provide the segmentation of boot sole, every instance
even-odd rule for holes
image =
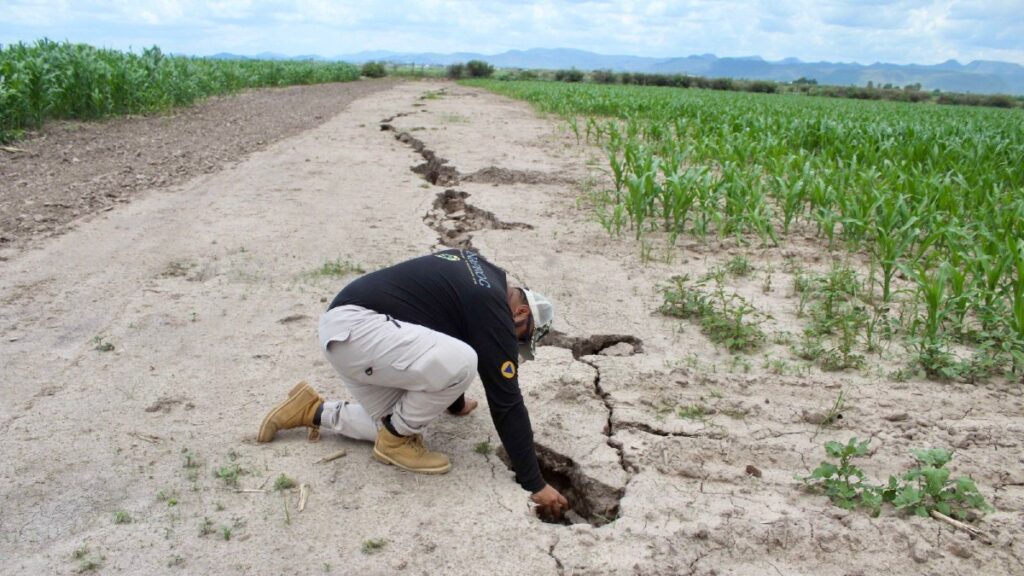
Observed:
[[[411,472],[416,473],[437,475],[446,473],[450,470],[451,466],[450,462],[443,467],[433,468],[410,468],[390,458],[377,450],[375,445],[373,452],[373,457],[377,460],[385,464],[393,465],[401,469]]]
[[[272,433],[269,438],[265,440],[262,439],[264,430],[268,425],[272,419],[284,405],[286,402],[277,406],[269,413],[265,417],[262,422],[257,437],[257,441],[263,443],[271,442],[276,434],[277,430]]]

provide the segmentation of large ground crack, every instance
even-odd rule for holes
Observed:
[[[593,393],[603,402],[607,415],[602,433],[608,446],[618,455],[618,464],[626,474],[626,483],[620,486],[611,486],[589,474],[581,465],[570,457],[543,443],[535,441],[535,448],[540,468],[544,479],[566,497],[572,506],[572,510],[561,523],[565,524],[586,523],[596,526],[608,524],[618,518],[619,505],[634,471],[633,467],[626,460],[621,442],[614,438],[615,431],[613,418],[614,410],[610,396],[601,385],[601,373],[598,364],[587,360],[587,356],[618,348],[616,353],[624,355],[642,353],[642,340],[630,335],[596,335],[584,337],[571,337],[555,330],[542,341],[543,345],[562,347],[572,351],[574,358],[594,368]],[[502,459],[509,465],[506,453],[498,452]]]
[[[466,201],[470,195],[466,192],[447,188],[444,192],[439,193],[433,204],[433,209],[424,216],[424,221],[438,232],[440,244],[452,248],[472,248],[472,232],[485,229],[511,230],[532,229],[531,225],[523,223],[509,223],[501,221],[492,213],[473,206]]]
[[[643,341],[632,335],[605,334],[588,336],[571,336],[556,330],[552,330],[538,343],[542,346],[553,346],[571,350],[575,360],[580,360],[585,356],[598,354],[623,356],[643,353]]]
[[[414,151],[422,156],[425,162],[412,168],[413,172],[420,175],[431,184],[441,186],[452,186],[457,185],[460,179],[460,174],[454,166],[448,165],[448,160],[439,156],[432,150],[426,147],[425,143],[407,132],[396,129],[389,121],[393,118],[383,120],[380,125],[382,131],[390,131],[394,133],[397,140],[410,146]]]
[[[424,217],[424,221],[438,233],[440,244],[450,248],[474,248],[472,244],[472,232],[484,229],[533,229],[531,225],[517,222],[507,223],[500,220],[491,212],[475,207],[467,202],[468,192],[447,188],[437,196],[430,211]],[[395,118],[406,114],[398,114],[380,121],[381,130],[393,132],[397,140],[408,145],[425,159],[423,163],[413,167],[412,171],[432,185],[448,187],[458,185],[461,175],[455,167],[448,164],[448,160],[438,155],[421,140],[404,131],[399,131],[390,122]],[[488,173],[486,168],[483,174],[491,174],[495,169]],[[479,172],[470,176],[476,176]]]
[[[583,523],[600,526],[613,522],[618,516],[619,503],[624,493],[624,488],[610,486],[591,477],[571,458],[535,440],[534,445],[540,469],[544,480],[562,494],[570,503],[572,509],[564,518],[558,521],[542,518],[546,522],[568,525]],[[511,465],[507,453],[502,447],[496,453],[511,470]]]

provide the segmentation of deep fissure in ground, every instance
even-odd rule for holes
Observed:
[[[544,479],[568,499],[573,511],[560,521],[541,518],[546,521],[568,525],[585,522],[595,526],[601,526],[614,521],[618,516],[620,503],[625,491],[624,487],[612,487],[587,475],[577,463],[570,458],[535,440],[535,447],[540,468]],[[594,392],[603,402],[607,411],[607,419],[603,432],[607,443],[619,456],[619,463],[628,476],[632,472],[625,462],[621,447],[613,439],[613,408],[607,393],[601,387],[599,366],[586,360],[586,356],[600,353],[622,344],[632,348],[630,354],[643,353],[642,340],[630,335],[613,335],[571,336],[554,330],[540,344],[561,347],[572,351],[574,359],[584,362],[595,369]],[[500,451],[501,459],[509,466],[507,455]]]
[[[539,342],[539,346],[550,346],[564,348],[570,350],[575,360],[581,360],[584,356],[600,354],[614,348],[621,348],[617,345],[625,344],[627,348],[631,347],[631,351],[621,353],[617,355],[630,355],[643,353],[643,344],[641,339],[631,335],[608,334],[587,336],[572,336],[556,330],[552,330]]]
[[[424,221],[436,231],[441,245],[451,248],[462,248],[473,249],[472,240],[472,232],[484,229],[533,229],[531,225],[517,222],[507,223],[500,220],[493,213],[476,207],[468,203],[469,193],[451,188],[446,188],[434,201],[432,210],[424,216]],[[416,152],[422,156],[425,162],[412,168],[413,172],[419,175],[430,184],[437,186],[454,186],[460,181],[461,175],[445,158],[439,156],[421,140],[412,136],[407,132],[397,130],[389,122],[399,115],[381,121],[381,130],[393,132],[397,140],[408,145]]]
[[[571,458],[535,441],[535,449],[542,474],[545,480],[569,500],[572,510],[562,519],[541,518],[547,522],[563,524],[588,523],[598,527],[611,522],[618,518],[619,505],[625,488],[611,487],[588,476]],[[491,212],[473,206],[467,202],[470,193],[449,188],[437,195],[431,211],[424,217],[424,221],[438,232],[440,243],[448,247],[473,248],[471,232],[482,229],[532,229],[531,225],[523,223],[504,223]],[[621,344],[627,345],[617,355],[631,355],[643,352],[641,340],[631,335],[597,335],[586,337],[572,337],[554,330],[540,344],[561,347],[571,350],[575,360],[581,360],[584,356],[601,353]],[[411,169],[430,184],[440,186],[454,186],[460,181],[460,174],[446,159],[439,156],[421,141],[405,132],[399,132],[389,122],[398,115],[381,121],[381,130],[394,132],[397,140],[408,145],[424,158],[425,162]],[[600,370],[596,365],[582,360],[595,369],[595,394],[602,399],[608,412],[608,419],[603,431],[609,445],[619,454],[621,467],[630,473],[623,460],[621,448],[612,441],[612,408],[609,400],[600,385]],[[481,180],[486,181],[495,174],[493,168],[481,170]],[[507,453],[500,447],[496,454],[511,469]]]
[[[453,189],[447,189],[438,194],[433,204],[433,210],[424,216],[424,221],[438,232],[440,244],[452,248],[472,248],[472,232],[484,229],[513,230],[532,229],[531,225],[523,223],[507,223],[500,220],[491,212],[480,209],[468,203],[469,193]]]

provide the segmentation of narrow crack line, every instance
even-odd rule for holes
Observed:
[[[612,440],[615,432],[614,423],[614,408],[611,402],[610,394],[605,391],[601,385],[601,372],[600,368],[596,363],[584,359],[580,359],[581,362],[593,368],[595,372],[594,382],[594,389],[595,393],[602,401],[607,411],[607,419],[604,431],[607,445],[613,449],[618,454],[620,466],[627,475],[626,487],[632,479],[633,474],[632,469],[626,461],[624,451],[621,444]],[[624,486],[623,493],[624,496],[625,487]]]
[[[688,564],[689,571],[686,576],[691,576],[696,573],[698,563],[715,553],[726,549],[726,547],[716,547],[698,552],[697,556]]]
[[[618,425],[620,429],[631,430],[667,438],[705,438],[706,434],[685,432],[670,432],[656,428],[644,423],[631,421],[627,422],[622,422]]]
[[[485,454],[484,457],[490,467],[492,479],[493,482],[490,484],[491,490],[498,504],[505,510],[511,514],[514,513],[502,500],[497,490],[496,485],[497,480],[496,475],[495,463],[490,458],[490,456]]]
[[[558,576],[563,576],[565,571],[564,566],[560,559],[554,554],[555,547],[560,543],[560,539],[556,534],[554,542],[550,546],[547,552],[550,557],[554,560],[556,564],[557,572]]]

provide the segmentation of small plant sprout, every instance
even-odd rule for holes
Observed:
[[[843,417],[841,413],[845,406],[846,395],[844,391],[840,390],[835,400],[830,408],[826,412],[811,439],[816,438],[820,431],[833,425],[839,419]]]
[[[222,526],[221,531],[221,535],[224,541],[230,541],[232,534],[232,528],[228,526]]]
[[[737,255],[728,261],[725,265],[725,269],[732,275],[738,277],[747,277],[754,269],[751,263],[745,256]]]
[[[676,417],[689,420],[703,421],[706,417],[708,413],[705,407],[699,404],[693,404],[689,405],[681,406],[676,409]]]
[[[490,443],[489,438],[488,440],[477,443],[474,448],[474,451],[478,454],[486,456],[493,452],[493,448]]]
[[[378,538],[376,539],[372,539],[364,540],[361,547],[362,554],[370,555],[375,554],[381,551],[385,545],[386,541],[382,538]]]
[[[826,496],[838,507],[849,510],[862,506],[870,509],[873,515],[877,515],[881,505],[881,495],[878,488],[866,482],[866,474],[851,462],[856,458],[865,457],[868,453],[869,440],[859,441],[854,437],[845,444],[831,440],[825,444],[826,454],[831,458],[838,459],[839,463],[822,462],[809,476],[800,479],[807,485],[822,488]]]
[[[712,342],[722,345],[732,352],[749,351],[760,347],[767,337],[760,327],[764,317],[740,295],[727,293],[719,283],[713,292],[706,292],[698,285],[691,284],[686,275],[673,277],[670,285],[662,287],[663,303],[660,308],[661,314],[698,321],[702,331]]]
[[[213,523],[209,518],[204,518],[199,527],[199,536],[201,537],[206,536],[214,532]]]
[[[99,568],[104,558],[103,556],[96,556],[90,553],[87,547],[83,544],[74,551],[72,555],[73,559],[78,561],[79,565],[78,572],[81,573],[90,572]]]
[[[123,510],[119,510],[114,513],[114,524],[130,524],[133,520],[129,513]]]
[[[199,462],[197,454],[184,447],[182,451],[184,460],[183,467],[187,469],[199,468]]]
[[[294,480],[283,473],[281,473],[276,479],[274,483],[274,491],[282,491],[290,489],[295,487],[296,483]]]
[[[223,480],[226,485],[234,487],[238,486],[239,475],[246,473],[245,472],[238,463],[233,463],[217,468],[214,472],[214,476]]]
[[[362,274],[366,271],[358,264],[345,260],[336,259],[338,260],[327,261],[309,274],[314,277],[321,277],[338,278],[354,274]]]
[[[115,346],[111,343],[107,341],[101,336],[95,336],[93,339],[93,349],[100,352],[110,352],[115,350]]]

